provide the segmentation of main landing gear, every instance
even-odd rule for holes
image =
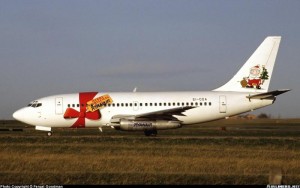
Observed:
[[[52,132],[50,130],[48,133],[47,131],[47,136],[50,136],[48,137],[52,136]]]
[[[157,130],[146,130],[144,131],[145,135],[146,136],[157,136]]]

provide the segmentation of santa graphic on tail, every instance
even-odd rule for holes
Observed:
[[[261,85],[263,85],[264,81],[268,79],[269,78],[267,70],[265,67],[265,66],[256,65],[250,69],[250,72],[248,77],[244,77],[242,81],[241,82],[242,87],[245,88],[252,88],[261,89]]]

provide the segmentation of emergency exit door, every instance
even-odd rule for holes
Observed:
[[[219,99],[219,109],[220,113],[226,113],[227,107],[227,105],[226,96],[222,95],[224,96],[220,96]]]
[[[139,102],[138,101],[134,101],[133,104],[133,109],[134,111],[138,111],[139,109]]]

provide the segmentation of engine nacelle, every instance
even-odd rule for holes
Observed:
[[[179,128],[182,126],[180,122],[178,121],[168,121],[164,120],[150,121],[137,121],[125,120],[121,120],[120,122],[120,126],[118,127],[120,130],[131,131],[140,131],[151,130],[155,130],[172,129]]]

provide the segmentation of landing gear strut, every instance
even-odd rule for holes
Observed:
[[[144,132],[146,136],[157,136],[157,130],[145,130]]]

